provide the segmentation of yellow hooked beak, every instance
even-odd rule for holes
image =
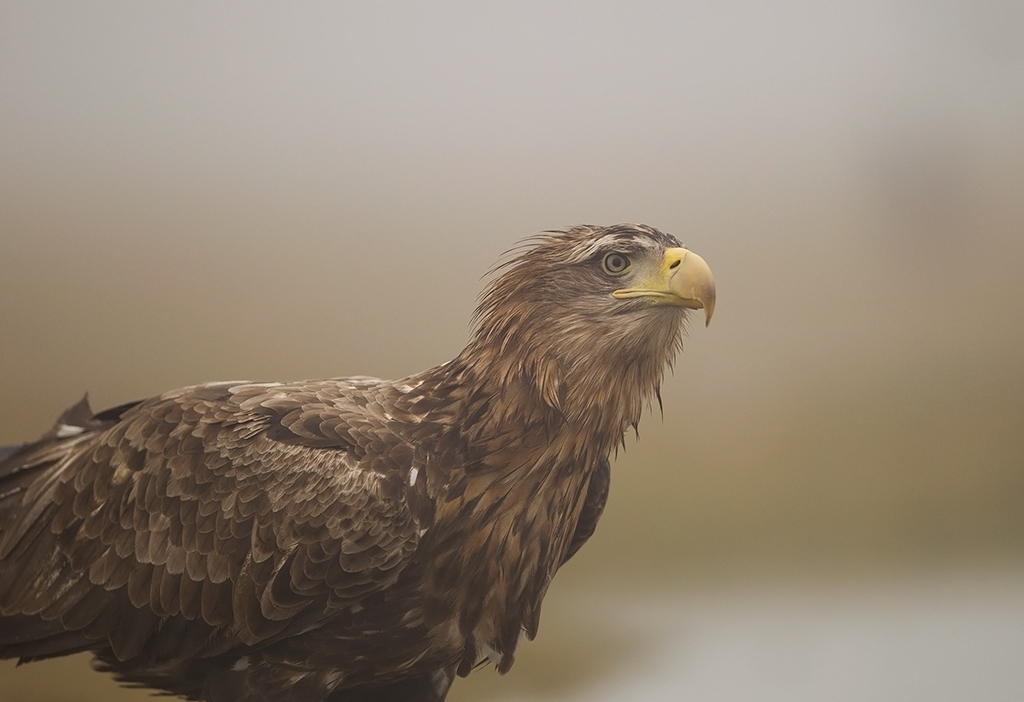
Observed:
[[[653,304],[670,305],[693,309],[704,309],[706,325],[710,323],[715,306],[716,290],[710,267],[700,256],[684,248],[670,248],[665,251],[662,265],[646,279],[633,287],[613,291],[613,297],[620,299],[643,297],[650,298]]]

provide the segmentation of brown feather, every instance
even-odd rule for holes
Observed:
[[[608,495],[609,456],[652,398],[681,344],[685,309],[611,296],[624,282],[601,268],[606,253],[625,253],[639,263],[657,264],[676,239],[645,226],[575,227],[537,236],[498,269],[476,309],[474,334],[462,354],[443,365],[394,382],[360,377],[290,383],[213,383],[186,388],[94,415],[85,399],[68,409],[40,441],[0,453],[0,655],[33,659],[88,649],[121,680],[205,701],[315,702],[330,699],[441,702],[455,674],[467,675],[486,654],[502,673],[511,668],[521,636],[536,636],[543,598],[557,569],[591,537]]]

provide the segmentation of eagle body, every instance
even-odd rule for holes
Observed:
[[[503,673],[512,665],[520,638],[536,636],[542,599],[556,571],[592,535],[609,490],[609,454],[637,422],[679,348],[687,311],[702,307],[710,319],[715,290],[706,264],[668,235],[638,224],[548,232],[529,241],[501,270],[482,297],[472,338],[462,354],[445,364],[397,381],[358,377],[288,383],[224,382],[194,386],[94,414],[85,400],[68,410],[41,440],[0,452],[0,656],[28,661],[92,650],[98,666],[125,682],[207,702],[442,701],[456,675],[465,675],[486,657]]]

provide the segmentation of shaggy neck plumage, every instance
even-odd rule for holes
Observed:
[[[657,392],[664,374],[681,346],[684,312],[677,308],[648,309],[637,315],[609,319],[606,314],[560,308],[551,304],[537,304],[527,314],[523,307],[497,304],[485,311],[469,344],[451,365],[462,383],[473,385],[482,396],[501,396],[500,411],[487,420],[503,426],[557,426],[577,436],[604,455],[620,442],[625,431],[638,423],[642,412]],[[499,427],[479,427],[487,434]]]

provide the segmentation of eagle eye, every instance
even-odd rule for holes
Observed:
[[[626,254],[614,252],[606,255],[603,260],[603,267],[606,273],[613,275],[619,275],[623,273],[630,267],[631,263],[630,259]]]

